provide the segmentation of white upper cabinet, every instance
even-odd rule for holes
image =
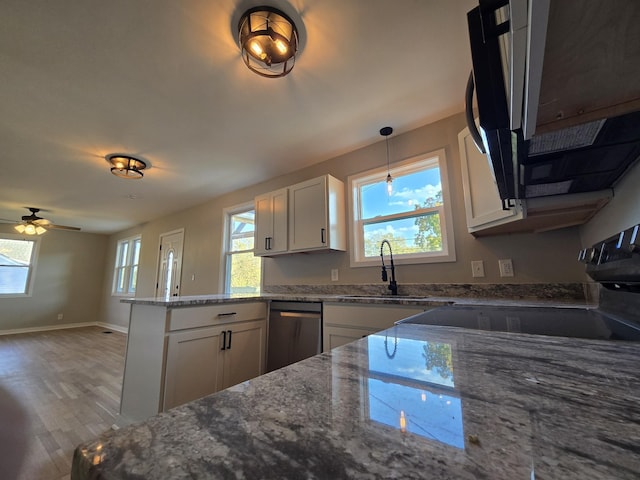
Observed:
[[[287,252],[288,230],[288,189],[284,188],[279,190],[255,197],[256,222],[254,251],[255,255],[262,256],[268,256]]]
[[[584,224],[612,198],[612,190],[549,196],[516,200],[514,205],[504,211],[487,157],[478,151],[466,127],[458,136],[466,215],[468,231],[475,236],[501,235],[508,233],[536,233]]]
[[[325,175],[289,187],[289,252],[296,252],[322,250],[346,250],[345,206],[344,195],[344,183],[330,175]]]
[[[271,256],[289,253],[324,250],[346,250],[346,236],[344,183],[329,174],[255,197],[256,220],[254,253],[258,256]]]
[[[523,219],[525,214],[521,201],[516,201],[515,206],[505,211],[490,167],[488,158],[477,149],[467,127],[458,136],[466,215],[468,231],[474,233],[484,229]]]

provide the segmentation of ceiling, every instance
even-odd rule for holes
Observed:
[[[82,227],[82,232],[111,233],[202,203],[215,197],[383,140],[377,131],[385,125],[393,126],[395,135],[462,111],[465,83],[471,67],[465,15],[478,0],[306,0],[276,1],[196,0],[1,0],[0,5],[0,167],[0,218],[17,221],[28,212],[25,207],[41,207],[41,215],[58,224]],[[265,79],[249,71],[241,60],[234,26],[244,9],[265,3],[280,8],[295,19],[302,19],[301,36],[302,49],[292,73],[281,79]],[[151,164],[142,180],[124,180],[111,175],[104,155],[114,152],[137,154]]]

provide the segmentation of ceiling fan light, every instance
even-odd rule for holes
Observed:
[[[29,223],[30,224],[25,225],[24,232],[25,234],[30,235],[35,235],[36,233],[36,228],[33,224]]]
[[[143,177],[143,171],[148,165],[142,160],[131,155],[121,154],[109,154],[105,157],[112,166],[111,173],[121,178],[130,179],[139,179]]]
[[[243,61],[250,70],[264,77],[275,78],[287,75],[293,68],[298,50],[298,31],[293,21],[283,12],[274,8],[266,6],[251,8],[241,16],[238,26],[238,42],[241,49]]]
[[[25,232],[25,225],[23,224],[17,224],[19,225],[15,225],[14,228],[15,230],[22,234],[23,233]]]
[[[47,230],[43,227],[38,225],[38,226],[35,227],[35,232],[37,235],[41,235],[45,233]]]

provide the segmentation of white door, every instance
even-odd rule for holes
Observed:
[[[181,269],[183,244],[184,230],[166,233],[160,235],[160,248],[158,260],[158,268],[156,290],[156,297],[167,298],[171,296],[179,296],[180,291]]]

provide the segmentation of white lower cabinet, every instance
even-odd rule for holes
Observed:
[[[202,329],[182,331],[170,334],[168,340],[166,364],[164,402],[163,411],[218,391],[217,390],[220,361],[219,353],[222,327],[210,327]]]
[[[252,322],[236,323],[220,326],[175,332],[169,335],[167,350],[164,401],[164,410],[186,403],[258,376],[264,371],[266,320]]]
[[[264,359],[266,331],[266,320],[252,322],[236,323],[220,326],[202,328],[171,333],[167,346],[167,364],[165,372],[164,411],[256,377],[264,372]]]
[[[335,348],[388,328],[392,327],[396,321],[424,311],[428,308],[412,305],[366,304],[359,303],[323,303],[323,351],[327,352]]]
[[[222,361],[222,372],[219,377],[218,390],[224,389],[260,375],[265,372],[266,332],[266,320],[231,325],[233,326],[227,331],[227,347],[224,351],[219,350]]]
[[[247,302],[175,308],[140,304],[132,304],[120,410],[124,422],[141,421],[157,413],[199,398],[263,374],[265,370],[267,314],[266,302]]]

